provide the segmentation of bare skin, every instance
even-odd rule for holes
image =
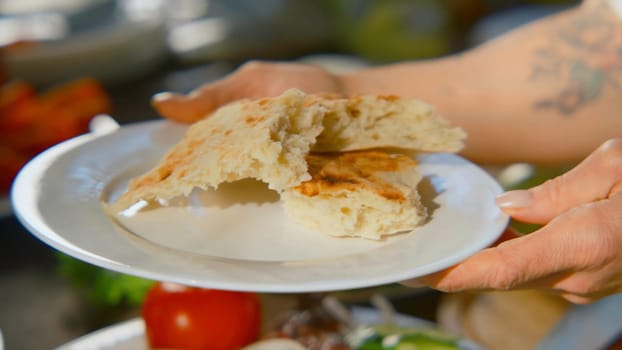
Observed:
[[[622,88],[622,21],[599,0],[594,0],[580,7],[523,27],[487,44],[462,54],[440,59],[410,62],[359,70],[352,73],[336,75],[317,67],[293,63],[273,63],[251,62],[221,81],[205,85],[187,95],[166,93],[155,96],[153,104],[163,116],[183,122],[195,121],[225,103],[242,98],[278,95],[288,88],[296,87],[308,92],[335,92],[347,95],[372,94],[393,94],[421,98],[436,106],[444,116],[465,129],[470,134],[463,155],[481,164],[504,163],[519,161],[548,164],[578,162],[606,139],[618,136],[622,126],[620,93]]]
[[[622,290],[622,199],[619,185],[622,180],[622,104],[622,18],[616,16],[605,0],[586,0],[581,6],[530,24],[463,54],[433,60],[409,62],[364,69],[345,74],[332,74],[318,67],[293,63],[272,63],[250,62],[220,81],[205,85],[187,95],[168,93],[156,95],[153,106],[165,117],[187,123],[203,118],[221,105],[239,99],[277,95],[289,88],[296,87],[308,92],[330,92],[348,95],[373,94],[394,94],[419,98],[431,103],[454,124],[464,128],[469,136],[463,155],[481,164],[524,162],[551,164],[582,163],[563,176],[526,191],[505,193],[498,198],[497,204],[515,219],[545,225],[538,232],[506,241],[483,251],[447,270],[406,284],[423,283],[443,291],[537,288],[557,293],[575,303],[590,302]]]

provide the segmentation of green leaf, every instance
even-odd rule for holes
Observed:
[[[141,305],[147,291],[153,283],[153,281],[108,270],[80,261],[62,253],[58,253],[58,269],[59,273],[70,281],[75,287],[83,292],[88,300],[96,307],[112,307],[121,306],[136,307]]]

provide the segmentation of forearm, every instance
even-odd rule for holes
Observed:
[[[420,98],[436,106],[442,114],[467,131],[469,135],[464,155],[482,163],[496,163],[520,161],[543,163],[575,162],[584,157],[606,139],[622,134],[622,51],[622,21],[604,6],[599,7],[575,9],[526,26],[465,54],[434,60],[400,64],[363,70],[340,77],[348,94],[377,93],[389,93]]]

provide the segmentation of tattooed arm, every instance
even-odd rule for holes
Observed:
[[[343,75],[334,75],[320,68],[296,63],[271,63],[251,62],[224,79],[203,86],[187,95],[168,93],[157,95],[152,103],[164,117],[190,123],[224,103],[241,98],[276,95],[288,88],[297,87],[308,92],[340,92],[350,95],[365,94],[394,94],[421,98],[436,106],[444,115],[467,130],[469,137],[464,155],[480,163],[523,162],[575,162],[583,158],[605,139],[622,135],[622,17],[617,17],[608,5],[608,0],[587,0],[582,6],[522,27],[463,54],[440,59],[403,63],[366,69]]]
[[[461,55],[444,59],[402,64],[359,71],[343,77],[346,89],[350,94],[392,92],[398,94],[420,97],[437,106],[442,113],[467,130],[470,136],[464,155],[483,163],[515,161],[548,162],[575,162],[583,158],[606,139],[622,135],[622,19],[602,0],[585,1],[581,6],[527,25]]]

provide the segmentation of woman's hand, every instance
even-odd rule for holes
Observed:
[[[533,233],[505,241],[495,247],[486,249],[451,268],[419,279],[403,282],[412,285],[423,283],[441,291],[452,292],[471,290],[503,290],[533,288],[552,291],[575,303],[588,303],[618,292],[622,292],[622,138],[608,140],[575,168],[563,175],[531,189],[508,192],[498,197],[497,204],[515,219],[526,222],[545,224],[541,229]]]
[[[344,93],[339,78],[323,69],[316,66],[292,63],[276,63],[248,62],[230,75],[221,80],[201,86],[187,95],[166,92],[155,95],[152,101],[153,106],[162,116],[179,122],[190,123],[197,121],[224,104],[240,99],[276,96],[290,88],[297,88],[309,93]]]

